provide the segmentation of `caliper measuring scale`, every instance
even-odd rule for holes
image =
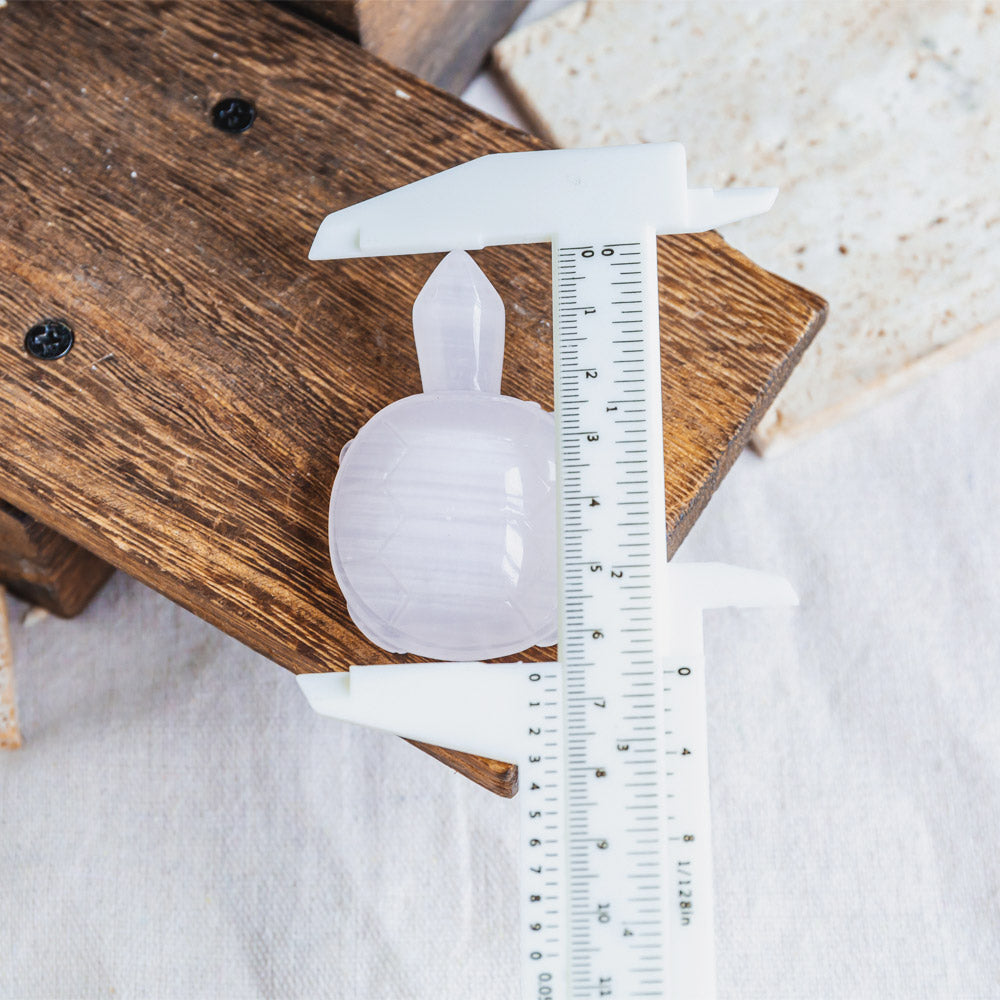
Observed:
[[[666,550],[655,235],[651,231],[607,233],[597,241],[570,237],[553,244],[555,402],[559,491],[560,653],[564,723],[567,914],[571,940],[568,975],[572,996],[664,996],[669,962],[662,943],[667,940],[666,838],[669,834],[663,747],[663,614]]]
[[[715,565],[667,567],[656,234],[699,232],[768,210],[774,189],[688,190],[683,146],[667,145],[492,154],[327,216],[309,254],[314,259],[481,248],[490,245],[546,241],[552,244],[554,385],[558,503],[559,659],[557,664],[433,664],[353,667],[349,675],[309,675],[299,681],[317,711],[453,748],[518,762],[521,792],[522,995],[527,998],[711,997],[714,992],[709,826],[700,611],[719,604],[792,604],[791,588],[774,577]]]

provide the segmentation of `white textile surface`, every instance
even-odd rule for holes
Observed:
[[[722,560],[787,574],[803,598],[800,609],[711,613],[707,629],[719,988],[723,998],[942,998],[1000,998],[1000,520],[1000,347],[993,347],[772,461],[741,456],[677,558]],[[290,675],[119,573],[80,619],[20,624],[26,606],[11,601],[24,749],[0,755],[0,997],[16,1000],[107,997],[383,1000],[515,1000],[517,976],[516,806],[480,789],[400,740],[313,716]]]
[[[1000,620],[1000,428],[1000,346],[951,367],[877,408],[771,461],[743,455],[677,557],[724,560],[784,572],[801,590],[797,610],[712,612],[708,625],[708,673],[720,996],[734,998],[1000,997],[1000,668],[997,631]],[[314,717],[290,675],[119,573],[82,618],[18,625],[24,606],[12,601],[24,749],[0,755],[0,997],[353,998],[357,1000],[513,1000],[516,996],[516,810],[396,738]]]

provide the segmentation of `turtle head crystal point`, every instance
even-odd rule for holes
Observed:
[[[500,394],[504,347],[505,310],[501,297],[468,253],[454,250],[446,256],[431,275],[415,301],[413,309],[413,327],[424,393],[465,389]]]

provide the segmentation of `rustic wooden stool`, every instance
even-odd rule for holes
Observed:
[[[378,408],[420,389],[409,309],[437,260],[428,256],[309,263],[305,254],[324,214],[485,153],[542,148],[541,142],[478,112],[288,8],[271,3],[53,4],[12,1],[0,14],[0,200],[6,214],[0,240],[0,493],[12,506],[0,510],[0,578],[62,615],[77,611],[115,565],[292,671],[321,671],[397,659],[374,647],[353,627],[328,564],[326,508],[341,447]],[[675,550],[824,318],[823,300],[758,268],[713,233],[659,241],[668,547]],[[508,306],[506,393],[551,405],[550,265],[547,247],[484,250],[476,257]],[[427,751],[499,794],[514,794],[517,771],[507,764],[429,747]],[[550,648],[522,654],[533,659],[555,656]]]

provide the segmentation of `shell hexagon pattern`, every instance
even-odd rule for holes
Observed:
[[[413,323],[424,393],[397,401],[375,415],[344,448],[330,503],[330,542],[333,567],[354,623],[371,641],[388,651],[454,660],[482,660],[556,642],[557,606],[555,419],[540,406],[500,394],[504,339],[504,306],[498,294],[468,254],[454,251],[433,272],[414,304]]]

